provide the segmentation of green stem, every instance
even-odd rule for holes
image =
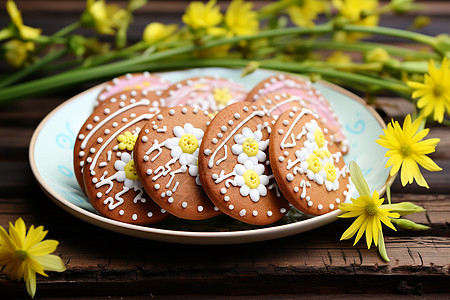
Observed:
[[[80,21],[77,21],[61,29],[52,35],[52,37],[61,37],[66,35],[81,27],[81,25]]]

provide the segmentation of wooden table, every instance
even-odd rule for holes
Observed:
[[[433,127],[429,136],[442,138],[436,152],[430,156],[445,170],[436,173],[424,172],[431,189],[420,188],[415,184],[402,188],[397,179],[393,186],[393,202],[410,201],[424,207],[427,212],[410,215],[408,219],[428,225],[432,229],[422,232],[385,230],[386,249],[391,260],[388,264],[380,258],[376,248],[368,250],[363,241],[353,247],[351,241],[339,241],[340,235],[350,225],[350,221],[342,220],[309,232],[271,241],[238,245],[216,246],[183,245],[151,241],[125,236],[98,228],[74,217],[57,206],[41,191],[32,174],[28,160],[28,147],[32,133],[44,116],[61,103],[86,87],[85,86],[44,97],[27,99],[0,108],[0,225],[7,228],[9,222],[21,216],[28,224],[43,225],[49,232],[48,237],[60,241],[56,254],[60,255],[68,269],[63,273],[51,273],[49,278],[38,276],[37,298],[119,298],[132,299],[151,296],[163,298],[210,298],[231,297],[249,299],[256,294],[268,299],[307,298],[402,298],[406,295],[421,295],[427,298],[447,298],[450,292],[450,138],[450,129],[443,127]],[[80,1],[69,2],[70,12],[57,2],[47,1],[54,4],[53,8],[35,6],[42,14],[33,16],[31,25],[38,25],[40,19],[46,27],[45,16],[56,11],[71,16],[83,9]],[[26,298],[25,284],[10,281],[5,274],[0,274],[0,298]],[[401,98],[380,98],[380,103],[390,103],[385,106],[388,120],[392,117],[402,118],[409,108]],[[162,18],[169,21],[180,15],[184,1],[174,1],[178,10],[174,8]],[[442,23],[444,12],[435,8],[438,21]],[[30,1],[23,1],[25,12],[33,9]],[[449,6],[442,2],[436,1],[432,7]],[[144,24],[143,15],[137,18],[137,24]],[[58,25],[65,19],[58,13]]]

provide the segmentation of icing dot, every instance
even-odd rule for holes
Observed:
[[[100,192],[99,192],[95,195],[99,198],[103,197],[102,196],[102,193]]]
[[[210,155],[211,154],[211,150],[209,149],[205,149],[204,154],[206,155]]]
[[[289,125],[289,121],[287,120],[283,120],[282,124],[283,122],[283,126],[284,124],[285,126]]]
[[[234,205],[230,205],[227,207],[231,210],[235,209],[234,208]]]
[[[286,213],[286,209],[285,208],[281,208],[280,211],[282,214]]]
[[[289,154],[289,152],[288,151],[284,151],[283,155],[284,154],[286,156],[290,155]]]
[[[279,129],[278,132],[281,136],[284,132],[283,129]]]
[[[181,108],[183,109],[181,110],[183,114],[186,114],[188,111],[186,107],[183,107],[185,108]]]
[[[124,107],[125,105],[125,103],[124,102],[120,102],[119,105],[120,107]],[[122,98],[122,97],[121,96],[121,98]]]
[[[240,114],[239,113],[235,113],[234,116],[234,117],[236,120],[240,118]]]
[[[97,116],[96,116],[92,119],[96,122],[99,122],[100,120],[101,119]]]
[[[181,206],[184,208],[186,208],[188,206],[187,202],[182,202]]]
[[[165,192],[161,193],[160,197],[161,196],[163,199],[166,195]]]
[[[226,188],[221,188],[220,192],[222,193],[220,194],[225,194],[227,192]]]
[[[110,113],[110,109],[106,108],[105,110],[104,108],[104,114],[109,114]]]
[[[117,127],[118,125],[117,121],[116,123],[115,121],[112,125],[113,127]]]
[[[197,212],[202,212],[203,211],[203,207],[202,206],[198,206],[197,210],[199,211]]]
[[[163,118],[163,116],[162,115],[158,115],[157,118],[158,120],[162,120]]]
[[[214,206],[213,210],[214,208],[214,211],[219,211],[219,208],[216,206]]]
[[[335,201],[336,203],[340,203],[340,199],[338,198],[336,198]]]
[[[243,109],[243,111],[247,112],[249,110],[247,106],[244,106]]]
[[[172,195],[172,191],[167,191],[166,194],[167,196],[171,196]]]
[[[306,200],[309,201],[310,200],[310,196],[306,196]]]
[[[170,203],[170,204],[174,202],[174,198],[173,197],[169,197],[171,198],[168,198],[168,203]]]
[[[212,141],[212,143],[216,144],[218,141],[216,138],[213,138]]]
[[[229,120],[228,123],[231,127],[234,123],[232,120]]]
[[[149,156],[145,155],[143,157],[144,162],[145,161],[149,161]]]
[[[246,215],[246,210],[244,209],[242,209],[239,213],[240,216],[242,217]]]
[[[89,157],[85,160],[89,163],[93,162],[92,161],[92,158],[90,157]]]
[[[256,217],[258,214],[258,213],[255,209],[252,213],[252,215]]]
[[[83,157],[85,154],[85,152],[84,151],[80,151],[79,153],[79,157]]]
[[[196,108],[194,108],[193,111],[194,114],[197,114],[198,113],[198,109]]]
[[[218,138],[222,138],[223,136],[223,134],[222,133],[218,133],[217,136]]]
[[[227,127],[226,126],[222,126],[221,129],[224,133],[227,129]]]
[[[148,137],[147,136],[143,136],[142,138],[142,142],[147,142],[148,141]]]
[[[299,192],[299,188],[298,187],[294,187],[294,192],[298,193]]]
[[[169,113],[172,117],[175,113],[175,110],[173,109],[172,108],[169,112]]]
[[[147,215],[149,218],[153,216],[153,213],[152,212],[148,212]]]
[[[307,205],[310,207],[314,204],[313,203],[312,201],[308,201]]]
[[[273,215],[272,211],[267,211],[267,216],[271,217]]]
[[[94,148],[90,148],[90,153],[95,153],[96,149]]]
[[[166,210],[162,209],[160,210],[162,214],[163,212],[163,214],[166,213]]]
[[[124,123],[125,123],[129,120],[127,118],[123,118],[122,121]]]
[[[89,124],[85,127],[89,130],[91,130],[93,127],[93,125],[91,124]]]
[[[332,204],[330,204],[329,207],[330,209],[334,209],[334,205]]]
[[[130,118],[135,118],[136,116],[136,114],[135,113],[131,113],[130,116]]]
[[[124,215],[124,210],[120,210],[119,213],[120,215]]]
[[[230,197],[229,196],[225,196],[224,199],[224,201],[228,202],[230,199]]]
[[[279,158],[278,158],[280,162],[283,162],[284,161],[284,157],[283,156],[279,156]]]
[[[295,114],[293,113],[295,112],[289,112],[289,117],[293,118]]]
[[[86,137],[82,134],[81,134],[77,137],[81,140],[82,140]]]
[[[210,125],[210,121],[207,121],[206,124],[206,126],[209,126]]]
[[[159,184],[155,184],[154,188],[157,190],[160,189],[160,185]]]
[[[146,128],[144,132],[147,134],[149,133],[149,130],[147,129]]]
[[[294,178],[293,174],[289,174],[291,173],[287,174],[286,178],[290,183]]]
[[[103,141],[103,139],[102,138],[98,138],[97,141],[98,143],[102,143]]]
[[[138,217],[137,214],[133,214],[132,217],[133,220],[137,220]]]
[[[323,205],[321,204],[319,204],[318,207],[319,210],[323,209]]]
[[[83,167],[84,165],[84,161],[81,161],[80,163],[80,167]]]
[[[109,128],[108,130],[107,128],[104,132],[105,135],[108,135],[110,132]]]

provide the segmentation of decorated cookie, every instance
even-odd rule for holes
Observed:
[[[120,98],[115,101],[105,103],[90,116],[85,122],[78,133],[74,146],[74,168],[76,177],[80,187],[84,190],[82,171],[86,158],[90,151],[89,147],[95,140],[98,145],[102,145],[106,141],[124,125],[143,114],[153,114],[157,112],[159,104],[158,100],[147,98],[148,94],[144,91],[134,90],[122,93]]]
[[[113,79],[105,84],[104,88],[99,94],[95,103],[96,108],[100,104],[110,100],[110,98],[115,98],[118,100],[126,100],[124,99],[119,99],[121,94],[124,92],[135,90],[145,94],[153,94],[158,97],[161,96],[163,91],[169,87],[171,83],[159,77],[148,72],[143,73],[127,74]],[[152,95],[148,96],[153,98]]]
[[[90,202],[99,213],[109,218],[127,223],[143,225],[153,224],[165,218],[169,214],[153,202],[151,198],[145,192],[139,179],[134,162],[133,150],[140,130],[148,120],[155,115],[148,112],[119,123],[117,131],[108,135],[101,144],[94,140],[90,145],[83,172],[86,193]]]
[[[171,107],[182,105],[198,108],[206,111],[209,113],[215,113],[229,104],[242,101],[246,98],[247,90],[241,85],[226,79],[209,77],[199,77],[195,78],[191,78],[177,83],[168,88],[161,97],[161,102],[164,106]]]
[[[222,213],[209,200],[200,183],[197,163],[199,150],[205,130],[210,121],[208,113],[196,108],[178,106],[173,108],[164,108],[143,127],[135,148],[135,160],[138,174],[146,191],[159,206],[176,216],[185,219],[195,220],[206,219]]]
[[[321,215],[337,209],[340,203],[344,202],[348,194],[349,182],[349,172],[337,145],[330,142],[330,134],[328,129],[322,126],[318,116],[305,108],[293,108],[281,114],[273,127],[273,132],[270,137],[269,150],[272,169],[280,189],[288,201],[295,207],[306,214],[315,215]]]
[[[272,119],[266,110],[246,102],[242,102],[229,105],[219,112],[213,119],[205,131],[200,150],[198,163],[201,182],[211,200],[221,211],[234,218],[249,224],[262,225],[270,224],[282,218],[288,211],[289,205],[280,192],[271,170],[268,155],[269,136],[271,132]]]
[[[284,94],[294,96],[301,98],[310,109],[312,111],[318,114],[323,123],[328,127],[328,129],[334,132],[333,140],[342,144],[342,149],[345,153],[349,150],[343,149],[348,147],[348,144],[341,123],[331,104],[327,101],[320,91],[314,88],[311,82],[300,77],[281,74],[274,76],[272,76],[261,82],[250,91],[247,96],[247,101],[256,101],[262,98],[262,101],[271,100],[271,97],[263,97],[264,95],[271,94]],[[292,102],[290,105],[280,106],[271,113],[274,115],[279,115],[294,105]]]

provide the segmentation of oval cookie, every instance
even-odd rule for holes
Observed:
[[[322,127],[317,115],[305,108],[302,109],[295,107],[281,114],[274,125],[269,145],[270,160],[274,175],[281,191],[288,201],[299,210],[310,215],[321,215],[337,209],[340,203],[345,201],[349,186],[349,171],[344,162],[343,157],[336,144],[330,142],[329,132],[327,128]]]
[[[163,91],[169,87],[171,83],[159,77],[148,72],[141,73],[128,73],[124,75],[117,77],[106,83],[103,89],[99,94],[97,98],[95,103],[95,107],[105,102],[110,98],[118,94],[129,91],[133,90],[140,91],[146,95],[149,94],[153,94],[158,97],[161,96]],[[148,96],[152,98],[152,95]]]
[[[197,162],[199,150],[205,130],[210,121],[208,113],[196,108],[178,106],[173,108],[164,108],[143,127],[136,144],[135,151],[135,161],[139,177],[145,189],[155,202],[161,207],[177,217],[192,220],[206,219],[221,214],[218,208],[213,205],[202,188],[198,175],[198,166]]]
[[[315,89],[310,81],[297,76],[291,76],[283,74],[279,74],[270,77],[261,82],[250,91],[247,96],[247,101],[256,101],[262,98],[262,96],[272,93],[285,94],[301,98],[312,111],[318,114],[322,121],[328,128],[334,132],[334,142],[343,143],[346,148],[348,146],[348,142],[345,136],[340,119],[334,111],[333,107],[326,99],[318,89]],[[279,110],[272,112],[277,115],[278,115],[290,108],[287,105],[284,110],[280,108]]]
[[[78,133],[74,146],[74,169],[77,180],[81,188],[84,190],[82,171],[86,158],[90,151],[89,146],[95,141],[100,144],[107,140],[114,133],[121,128],[121,125],[143,114],[153,114],[157,112],[159,104],[158,100],[148,98],[146,93],[142,91],[131,90],[127,92],[122,93],[123,97],[115,101],[106,103],[93,113],[88,118],[82,126]]]
[[[282,218],[288,211],[289,205],[279,191],[271,170],[268,155],[269,135],[271,131],[272,119],[263,109],[247,102],[233,103],[226,107],[217,114],[206,129],[200,150],[198,162],[201,182],[212,202],[224,213],[234,218],[249,224],[262,225],[270,224]]]
[[[136,139],[141,128],[154,114],[143,114],[125,122],[121,123],[118,130],[108,136],[107,140],[100,144],[95,141],[90,147],[89,155],[86,159],[86,164],[84,165],[83,174],[86,193],[90,202],[97,211],[102,215],[115,220],[133,224],[146,225],[155,223],[167,217],[168,213],[153,202],[150,197],[146,194],[138,177],[134,162],[133,151]]]
[[[171,107],[182,105],[198,108],[206,111],[209,113],[215,113],[227,105],[245,100],[248,91],[241,85],[227,79],[208,77],[194,77],[174,84],[165,91],[161,97],[161,102],[164,106]]]

